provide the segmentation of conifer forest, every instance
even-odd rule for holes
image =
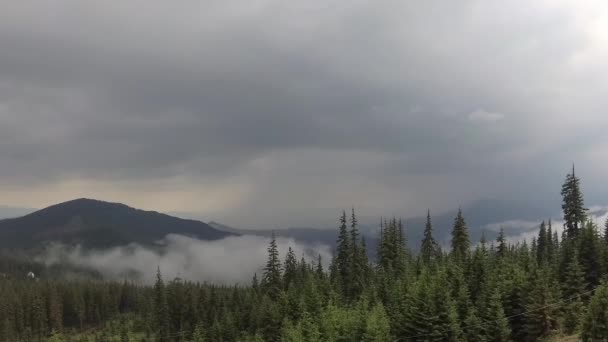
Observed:
[[[549,220],[539,223],[535,237],[527,241],[509,241],[502,230],[496,239],[470,240],[466,217],[460,213],[454,218],[450,246],[440,246],[433,234],[433,219],[429,210],[423,239],[415,252],[408,247],[408,229],[398,218],[381,219],[377,246],[367,245],[359,230],[355,210],[344,211],[340,216],[336,235],[337,243],[329,269],[323,268],[324,260],[308,260],[298,258],[292,249],[285,255],[280,255],[275,237],[269,240],[267,262],[261,274],[251,274],[251,284],[226,286],[194,282],[184,279],[165,279],[160,268],[153,286],[129,282],[105,281],[92,276],[88,279],[44,278],[37,281],[19,276],[34,267],[19,259],[3,256],[0,267],[0,342],[107,342],[294,341],[451,341],[455,342],[558,341],[563,338],[586,341],[608,341],[608,222],[593,222],[588,218],[579,179],[573,171],[567,176],[561,189],[564,227],[558,227]]]

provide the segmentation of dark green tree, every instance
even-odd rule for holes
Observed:
[[[583,195],[580,188],[580,179],[575,174],[575,169],[573,164],[572,173],[567,175],[561,191],[563,216],[565,223],[566,236],[569,238],[577,237],[580,224],[586,220],[586,212],[587,210],[584,205]]]
[[[284,264],[284,268],[283,283],[286,290],[296,279],[298,275],[298,265],[295,254],[292,248],[289,247]]]
[[[156,281],[154,288],[154,300],[156,331],[158,341],[163,342],[170,342],[170,322],[169,309],[167,299],[166,288],[159,268],[158,267]]]
[[[506,342],[511,340],[511,333],[508,320],[505,315],[502,304],[501,295],[497,288],[494,290],[489,300],[487,310],[487,318],[488,324],[485,325],[485,331],[486,341],[501,342]]]
[[[281,271],[281,263],[279,259],[279,254],[275,235],[273,231],[267,252],[268,250],[268,258],[264,270],[262,282],[262,287],[267,295],[268,294],[271,299],[278,299],[281,293],[282,286]]]
[[[428,264],[436,258],[438,254],[439,247],[436,241],[433,236],[433,228],[431,220],[430,209],[427,213],[427,219],[424,231],[424,236],[421,244],[420,255],[421,259],[424,264]]]
[[[503,227],[501,227],[498,236],[496,240],[498,245],[497,248],[497,253],[498,257],[502,258],[506,257],[508,250],[507,241],[506,243],[506,238]]]
[[[342,295],[348,298],[349,296],[349,286],[348,281],[350,278],[350,258],[352,249],[350,245],[351,239],[347,227],[347,221],[346,212],[343,211],[340,221],[339,233],[337,243],[335,260],[334,261],[337,273],[335,278],[337,278],[340,290]]]
[[[581,336],[583,341],[587,342],[604,341],[608,341],[608,286],[605,283],[597,288],[589,304],[587,312],[583,319]]]
[[[452,238],[451,242],[452,248],[452,254],[457,261],[462,262],[465,260],[469,253],[470,247],[470,243],[468,231],[464,218],[462,215],[462,211],[459,209],[456,217],[454,221],[454,224],[452,232]]]

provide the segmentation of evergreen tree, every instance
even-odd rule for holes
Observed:
[[[474,307],[471,307],[465,320],[464,321],[464,330],[463,328],[464,336],[464,340],[468,342],[486,342],[485,326],[479,317]]]
[[[420,252],[420,256],[423,263],[428,264],[435,259],[438,253],[438,245],[434,238],[432,234],[433,227],[431,222],[430,209],[427,214],[427,219],[424,231],[424,237],[422,241]]]
[[[293,249],[289,246],[288,251],[284,265],[284,269],[283,282],[286,290],[290,285],[290,284],[296,280],[298,271],[298,267],[296,258]]]
[[[155,294],[154,299],[155,314],[156,328],[156,332],[158,341],[163,342],[170,342],[170,321],[169,310],[167,300],[166,290],[159,267],[157,270],[156,284],[155,282],[154,291]]]
[[[496,289],[490,298],[487,309],[487,321],[492,323],[485,324],[486,341],[501,342],[506,342],[511,340],[510,336],[511,334],[509,323],[505,315],[502,305],[500,292]]]
[[[349,297],[348,281],[350,278],[350,262],[351,248],[350,243],[351,239],[347,229],[347,221],[346,212],[343,211],[340,221],[339,233],[337,243],[337,250],[335,260],[335,264],[337,272],[337,277],[339,285],[339,289],[343,296]]]
[[[608,286],[604,284],[597,288],[591,300],[586,314],[583,319],[582,330],[581,336],[583,341],[587,342],[602,341],[608,341]]]
[[[574,164],[572,168],[572,173],[567,175],[564,183],[562,186],[561,194],[563,199],[562,204],[562,208],[564,216],[566,236],[570,238],[576,237],[578,235],[579,225],[586,220],[586,213],[587,209],[584,206],[584,202],[582,193],[580,189],[580,179],[576,178]]]
[[[506,239],[503,226],[502,228],[501,226],[496,242],[497,241],[498,245],[497,250],[497,255],[501,258],[507,257],[506,256],[508,251]]]
[[[585,290],[586,286],[585,281],[585,274],[580,264],[577,251],[575,251],[567,266],[564,281],[562,286],[564,298],[569,299],[582,294]]]
[[[363,336],[363,341],[376,342],[388,342],[393,341],[390,332],[390,325],[388,317],[386,313],[382,304],[378,303],[373,307],[371,312],[367,316],[364,335]]]
[[[459,208],[457,216],[454,221],[454,224],[452,232],[452,239],[451,243],[452,247],[452,253],[456,260],[462,263],[468,255],[470,247],[470,243],[468,231],[465,221],[462,215],[462,212]]]
[[[280,295],[282,287],[281,276],[281,263],[279,259],[279,254],[275,236],[274,231],[271,237],[271,241],[268,248],[268,259],[264,270],[262,282],[262,286],[267,294],[273,299],[278,299]]]
[[[553,305],[558,302],[560,297],[559,289],[553,281],[546,270],[538,270],[532,281],[532,287],[529,291],[526,318],[526,332],[529,341],[536,341],[540,338],[549,336],[557,328],[559,313],[559,307]]]
[[[319,279],[323,279],[325,278],[325,274],[322,263],[322,258],[320,253],[318,256],[317,265],[315,271],[316,274]]]
[[[543,220],[540,226],[539,232],[537,240],[537,261],[540,265],[541,264],[547,261],[547,251],[549,242],[547,240],[547,232],[545,222]]]
[[[589,289],[595,288],[600,282],[601,276],[603,272],[601,262],[602,258],[601,251],[601,246],[599,234],[597,228],[593,222],[589,221],[579,231],[579,242],[578,240],[579,251],[578,255],[585,274],[585,281]]]
[[[350,298],[356,298],[363,292],[365,285],[367,273],[367,267],[368,261],[366,251],[361,239],[360,238],[360,234],[358,228],[358,222],[353,207],[351,218],[350,243],[349,244],[350,247],[348,273],[349,276],[348,281],[349,287],[348,294]]]
[[[546,254],[549,263],[553,263],[555,260],[556,247],[556,243],[554,240],[554,236],[552,228],[552,223],[550,218],[548,221],[547,230],[546,237],[547,235],[546,241],[547,239]]]

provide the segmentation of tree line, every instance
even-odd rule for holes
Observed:
[[[579,179],[572,168],[561,190],[564,225],[560,233],[551,220],[541,222],[535,237],[529,241],[508,241],[502,228],[495,240],[487,241],[484,234],[479,242],[470,241],[466,220],[461,211],[455,217],[449,246],[441,246],[434,237],[431,213],[429,212],[418,254],[408,248],[407,228],[400,219],[381,219],[378,246],[367,246],[353,210],[340,216],[336,249],[329,269],[324,269],[321,257],[316,260],[298,259],[290,247],[285,257],[280,256],[274,235],[268,247],[268,258],[262,274],[254,276],[249,286],[219,286],[176,279],[166,282],[158,269],[156,284],[152,286],[94,280],[33,281],[8,277],[0,280],[0,341],[185,341],[483,341],[490,342],[543,340],[552,336],[579,334],[583,341],[608,341],[608,284],[604,282],[608,273],[608,220],[601,228],[587,216]],[[376,248],[376,260],[368,260],[368,248]]]

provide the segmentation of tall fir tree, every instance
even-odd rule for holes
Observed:
[[[358,221],[356,217],[354,207],[351,214],[350,245],[349,261],[348,284],[349,285],[348,296],[352,298],[358,297],[364,290],[366,281],[368,260],[365,248],[358,229]]]
[[[161,342],[170,342],[170,314],[167,299],[166,288],[159,268],[158,267],[156,281],[154,288],[154,300],[155,314],[156,330],[157,340]]]
[[[486,317],[488,322],[492,322],[485,325],[485,340],[495,342],[506,342],[511,341],[511,333],[508,320],[505,315],[502,304],[501,295],[498,289],[495,289],[490,298],[488,304]]]
[[[462,263],[467,257],[469,253],[470,247],[470,243],[468,231],[461,209],[460,208],[454,222],[452,233],[452,238],[451,242],[452,248],[452,254],[457,261]]]
[[[501,226],[498,236],[496,240],[498,245],[497,248],[497,255],[501,258],[502,258],[506,257],[508,250],[508,248],[505,234],[503,226],[502,228]]]
[[[280,295],[282,287],[281,270],[281,263],[279,259],[279,254],[275,235],[273,231],[268,249],[268,257],[266,265],[264,271],[262,281],[262,286],[264,289],[266,294],[268,294],[270,298],[274,299],[278,299]]]
[[[298,266],[294,251],[290,246],[284,263],[283,283],[286,290],[293,282],[295,282],[298,275]]]
[[[540,226],[539,232],[537,240],[537,256],[536,254],[538,264],[542,264],[547,261],[547,247],[548,249],[547,233],[545,221],[542,221],[541,225]]]
[[[436,258],[438,253],[438,245],[433,236],[433,228],[431,220],[430,210],[428,210],[427,215],[427,219],[424,231],[424,236],[421,245],[420,251],[420,255],[421,259],[424,264],[428,264]]]
[[[569,238],[574,238],[578,235],[579,229],[579,225],[586,220],[586,212],[587,210],[584,205],[583,195],[580,188],[580,179],[575,174],[575,168],[573,164],[572,173],[568,174],[564,183],[562,186],[561,194],[563,199],[562,202],[563,217],[565,222],[564,227],[565,225],[566,236]]]
[[[346,213],[344,210],[340,219],[339,233],[337,243],[337,249],[335,259],[335,264],[337,272],[337,280],[341,294],[346,297],[349,297],[349,286],[348,281],[350,278],[350,262],[351,248],[350,244],[351,240],[347,226],[347,218]]]
[[[579,235],[578,248],[579,246],[578,256],[585,273],[585,280],[589,289],[595,288],[600,282],[603,273],[601,259],[602,261],[602,252],[600,238],[596,225],[593,222],[589,221],[579,230]]]

